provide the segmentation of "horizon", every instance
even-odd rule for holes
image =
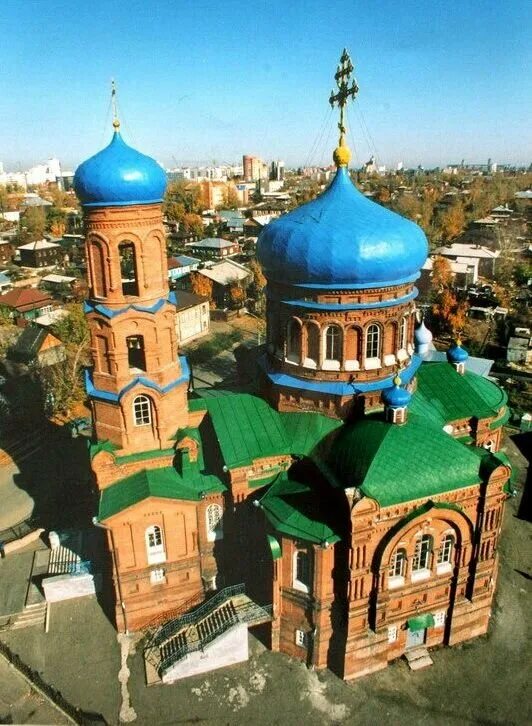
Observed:
[[[278,2],[259,3],[248,16],[243,3],[230,0],[221,8],[208,0],[185,8],[164,0],[149,8],[139,0],[114,2],[110,16],[108,3],[97,0],[89,7],[72,8],[65,0],[42,4],[35,0],[22,6],[10,0],[3,6],[4,72],[1,83],[0,158],[7,172],[26,169],[52,157],[59,158],[64,169],[73,170],[111,140],[110,77],[116,78],[123,136],[126,142],[161,162],[167,169],[182,165],[240,164],[244,153],[269,161],[282,158],[288,167],[328,166],[337,141],[337,113],[327,103],[336,67],[344,45],[351,54],[360,91],[348,114],[348,142],[353,152],[352,167],[359,167],[374,154],[379,165],[434,168],[454,164],[485,164],[490,157],[497,164],[528,166],[532,158],[528,120],[532,114],[529,36],[532,4],[517,0],[496,8],[486,0],[427,7],[408,1],[399,7],[389,0],[370,10],[354,10],[352,1],[338,0],[326,8],[315,0],[285,6]]]

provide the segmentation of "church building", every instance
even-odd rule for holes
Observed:
[[[338,89],[329,100],[340,107],[340,140],[333,156],[337,174],[320,197],[269,223],[258,237],[257,254],[267,280],[267,342],[258,359],[257,386],[238,392],[212,389],[189,393],[190,373],[186,359],[178,353],[175,328],[176,294],[169,292],[162,204],[167,179],[157,163],[124,143],[117,119],[111,144],[77,168],[74,186],[84,211],[90,292],[85,308],[91,332],[92,367],[85,376],[95,431],[89,452],[100,504],[96,524],[106,529],[113,566],[117,629],[148,631],[153,678],[170,681],[193,654],[222,646],[231,651],[231,633],[259,624],[266,629],[270,647],[320,668],[328,667],[348,681],[372,672],[416,648],[460,643],[487,631],[497,576],[498,542],[510,471],[509,461],[500,451],[502,427],[509,416],[506,393],[494,383],[468,370],[468,354],[458,339],[449,349],[446,362],[422,362],[431,333],[416,321],[416,280],[429,252],[426,237],[417,225],[361,195],[350,176],[344,113],[346,102],[358,92],[349,55],[344,51],[335,77]]]

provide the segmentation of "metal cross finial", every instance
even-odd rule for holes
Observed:
[[[112,79],[111,84],[112,91],[111,92],[111,98],[113,118],[113,126],[116,131],[118,131],[120,127],[120,122],[118,118],[117,104],[116,99],[116,85],[114,79]]]
[[[340,109],[340,119],[338,126],[340,133],[340,145],[342,145],[343,139],[346,132],[344,116],[345,107],[349,98],[354,99],[359,90],[355,77],[351,78],[354,68],[349,54],[345,48],[344,49],[334,77],[339,90],[336,94],[332,89],[329,102],[333,109],[336,104]]]

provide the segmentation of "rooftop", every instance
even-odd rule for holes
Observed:
[[[234,246],[234,242],[229,241],[222,238],[205,238],[193,243],[191,246],[195,248],[199,247],[209,249],[223,249]]]
[[[235,281],[242,281],[251,276],[251,271],[244,266],[231,260],[225,260],[209,268],[199,270],[199,273],[207,277],[217,283],[223,285],[229,284]]]
[[[28,243],[17,247],[18,250],[41,250],[54,248],[58,248],[61,246],[57,243],[51,242],[45,239],[44,239]]]

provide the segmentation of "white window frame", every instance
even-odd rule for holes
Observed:
[[[440,628],[445,626],[446,616],[446,612],[444,609],[443,611],[439,611],[434,613],[433,618],[434,616],[434,627],[436,628]]]
[[[150,581],[151,585],[155,585],[162,584],[166,582],[166,571],[162,568],[156,568],[150,571]]]
[[[412,573],[411,577],[412,581],[416,581],[426,579],[431,576],[430,560],[433,543],[431,535],[423,534],[417,537],[415,544],[415,549],[412,561]]]
[[[441,574],[452,571],[452,557],[455,545],[455,536],[451,533],[445,533],[442,538],[440,545],[440,549],[438,553],[436,569],[438,574]]]
[[[403,547],[399,547],[395,551],[392,556],[388,573],[388,587],[391,589],[398,587],[404,584],[405,578],[407,559],[406,551]]]
[[[311,568],[310,555],[308,551],[301,549],[299,549],[294,552],[293,559],[293,588],[305,593],[310,593],[311,577]],[[308,582],[298,579],[298,555],[303,554],[307,560],[307,572]]]
[[[308,648],[308,636],[306,632],[300,629],[296,629],[294,637],[295,643],[298,646],[302,648]]]
[[[223,508],[218,503],[212,503],[207,506],[205,513],[207,536],[207,540],[211,542],[223,539]]]
[[[147,396],[143,394],[140,394],[133,399],[132,405],[134,426],[138,427],[151,425],[152,421],[152,406],[151,399]]]
[[[406,352],[408,333],[408,317],[404,316],[401,320],[399,328],[399,343],[398,350]]]
[[[374,322],[367,327],[365,334],[364,357],[364,369],[375,369],[381,367],[381,357],[382,335],[381,329],[379,325]]]
[[[398,637],[398,628],[396,625],[392,625],[388,627],[388,643],[394,643],[397,641]]]
[[[341,346],[342,340],[342,333],[339,326],[332,324],[326,327],[324,332],[325,356],[326,361],[336,362],[340,363],[342,356]],[[331,339],[329,342],[329,332],[331,335]]]
[[[166,557],[163,530],[161,526],[156,524],[157,525],[152,525],[145,530],[145,541],[148,564],[158,564],[166,561]]]

